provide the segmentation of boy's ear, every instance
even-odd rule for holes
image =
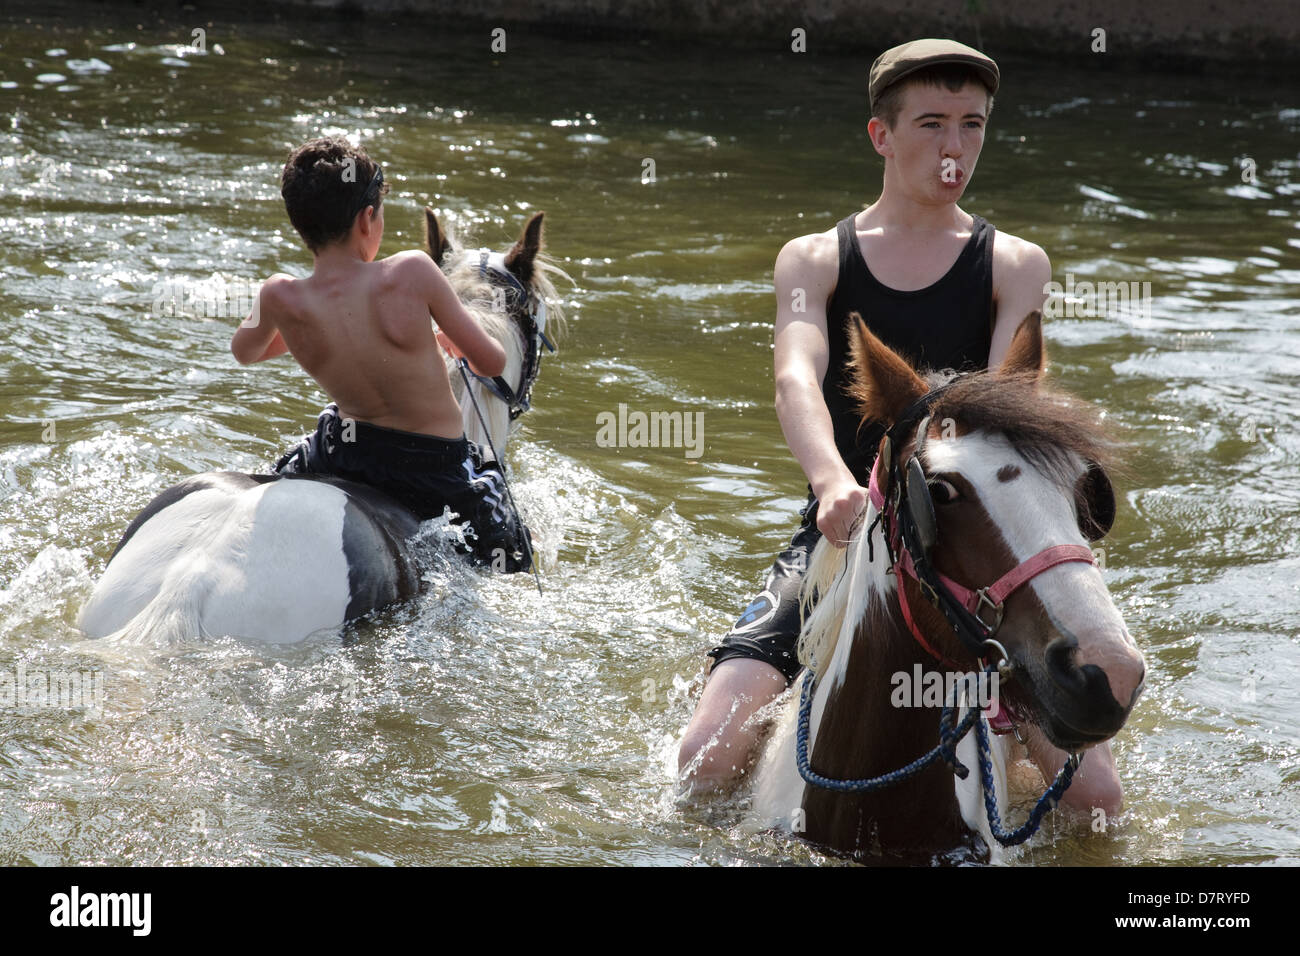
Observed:
[[[425,215],[424,242],[425,251],[430,255],[436,265],[442,267],[444,257],[450,249],[450,245],[432,209],[426,206],[424,211]]]
[[[533,278],[534,261],[542,246],[543,238],[543,224],[544,212],[537,212],[527,223],[520,238],[505,256],[505,265],[521,282],[528,284]]]

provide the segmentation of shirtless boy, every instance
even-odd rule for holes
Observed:
[[[822,535],[843,548],[867,499],[865,485],[876,449],[857,444],[858,421],[841,389],[848,351],[845,318],[856,310],[884,342],[925,367],[963,369],[997,367],[1022,319],[1043,306],[1052,268],[1040,247],[1000,231],[956,205],[975,170],[999,78],[996,64],[977,50],[949,40],[925,39],[894,47],[875,60],[869,78],[871,144],[884,159],[883,187],[877,201],[826,232],[795,238],[782,248],[774,269],[776,409],[786,440],[809,480],[810,498],[802,524],[769,573],[763,589],[711,655],[713,662],[708,682],[681,744],[679,758],[684,783],[697,790],[721,789],[735,782],[751,765],[762,725],[750,717],[785,689],[798,671],[799,590],[809,553]],[[1122,793],[1108,743],[1090,752],[1062,802],[1086,811],[1099,807],[1109,814],[1121,808]],[[1027,727],[1029,755],[1050,781],[1066,758],[1033,726]]]
[[[478,559],[513,572],[530,567],[526,530],[507,501],[498,463],[484,462],[480,450],[464,436],[461,411],[452,392],[439,343],[481,375],[497,376],[505,369],[506,353],[463,307],[443,273],[425,252],[413,249],[374,261],[384,234],[383,196],[387,191],[379,165],[342,139],[312,140],[294,150],[283,169],[281,190],[290,220],[314,256],[313,274],[304,280],[277,273],[263,284],[251,314],[234,334],[230,350],[241,364],[260,362],[289,352],[334,401],[320,415],[316,431],[278,461],[276,473],[325,473],[378,487],[424,519],[439,516],[447,505],[467,524],[466,540]],[[440,328],[436,340],[430,317]]]

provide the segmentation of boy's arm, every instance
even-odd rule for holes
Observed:
[[[465,357],[476,374],[490,377],[502,374],[507,363],[505,349],[483,329],[464,307],[446,277],[424,252],[410,253],[402,264],[404,279],[409,281],[422,301],[427,303],[429,310],[441,333],[440,340],[446,348],[448,340],[453,347],[449,349],[455,357]]]
[[[787,443],[804,471],[819,502],[817,527],[837,548],[846,545],[853,522],[866,504],[866,491],[855,480],[835,447],[832,421],[821,390],[830,359],[825,306],[836,274],[835,246],[821,236],[808,236],[788,242],[779,255],[774,270],[774,286],[777,302],[774,342],[775,406]],[[795,311],[796,302],[802,306],[802,311]]]
[[[1004,359],[1016,331],[1027,315],[1043,308],[1047,296],[1046,287],[1051,279],[1051,266],[1047,254],[1036,244],[1000,232],[995,234],[994,277],[995,318],[988,364],[988,369],[996,369]]]
[[[240,324],[231,341],[231,352],[240,364],[247,365],[279,356],[288,350],[275,321],[278,310],[278,296],[283,290],[285,283],[293,280],[289,277],[277,273],[262,283],[249,316]]]

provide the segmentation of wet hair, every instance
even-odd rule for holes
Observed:
[[[987,97],[985,116],[990,115],[993,107],[993,95],[988,92],[980,74],[975,68],[955,63],[942,63],[923,68],[907,75],[881,92],[877,98],[872,111],[873,116],[880,119],[892,130],[895,126],[902,108],[904,95],[908,88],[918,85],[926,85],[945,88],[951,92],[960,92],[968,83],[986,91]]]
[[[367,205],[375,205],[376,215],[389,186],[381,182],[376,190],[371,188],[379,166],[359,147],[355,148],[343,137],[328,137],[313,140],[299,146],[289,156],[282,173],[281,192],[290,221],[311,251],[318,252],[324,247],[343,239],[349,232],[357,214]]]

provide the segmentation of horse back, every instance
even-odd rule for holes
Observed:
[[[420,526],[416,516],[376,489],[326,476],[269,476],[222,472],[191,477],[159,494],[128,526],[81,617],[81,628],[94,638],[128,629],[139,639],[160,640],[227,634],[278,643],[295,642],[322,628],[336,627],[381,606],[417,593],[419,577],[405,542]]]

